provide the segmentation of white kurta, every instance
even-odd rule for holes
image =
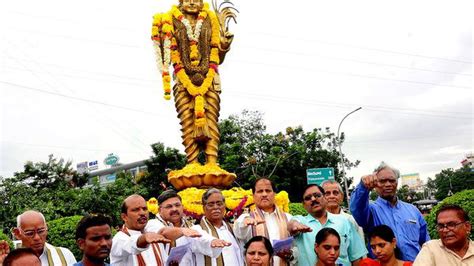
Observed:
[[[53,262],[54,265],[62,265],[60,258],[60,257],[57,252],[55,247],[47,243],[45,243],[45,248],[43,249],[43,253],[41,254],[39,258],[42,266],[49,266],[47,256],[47,249],[51,250],[51,255]],[[68,266],[73,264],[77,262],[73,254],[69,249],[61,247],[59,247],[65,259]]]
[[[176,246],[187,245],[185,244],[190,243],[191,251],[186,253],[181,262],[179,266],[190,266],[201,265],[196,263],[196,254],[211,256],[209,257],[216,258],[221,254],[222,248],[211,248],[211,243],[215,238],[210,235],[206,233],[200,237],[196,238],[187,237],[183,236],[177,239],[176,240]],[[158,232],[166,226],[171,226],[163,224],[160,220],[156,219],[150,219],[145,229],[146,232]],[[170,249],[170,245],[166,244],[164,249],[165,253],[169,255]]]
[[[240,215],[234,224],[234,233],[237,238],[244,244],[252,237],[252,226],[248,226],[244,225],[244,219],[251,216],[249,213]],[[276,214],[276,209],[274,212],[270,213],[263,211],[264,217],[268,232],[271,244],[273,244],[273,240],[280,240],[282,239],[280,235],[277,217]],[[279,265],[281,259],[277,256],[272,257],[274,261],[274,265]],[[288,221],[292,220],[292,215],[288,213],[285,213]],[[293,251],[295,256],[297,251],[294,246]]]
[[[243,256],[243,252],[237,240],[228,229],[226,224],[224,222],[221,227],[217,228],[216,229],[219,238],[228,242],[232,243],[232,245],[222,249],[222,253],[224,262],[224,265],[229,266],[244,266]],[[196,254],[196,261],[197,265],[205,265],[204,255],[200,254]],[[207,234],[207,232],[202,229],[200,225],[195,225],[191,228],[198,231],[202,234]],[[217,259],[211,259],[212,266],[217,266]]]
[[[114,236],[110,256],[110,261],[111,265],[118,266],[133,266],[138,265],[137,254],[141,254],[147,266],[153,266],[157,265],[156,259],[151,245],[145,248],[141,248],[137,247],[137,241],[142,233],[140,231],[132,230],[128,229],[130,236],[120,231]],[[167,258],[167,255],[160,246],[160,252],[162,256],[163,265]]]

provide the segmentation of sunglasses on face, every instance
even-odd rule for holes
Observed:
[[[309,201],[314,197],[316,199],[318,199],[322,197],[324,195],[318,192],[316,192],[305,196],[303,197],[304,201]]]

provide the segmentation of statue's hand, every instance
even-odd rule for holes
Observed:
[[[234,34],[228,31],[226,31],[223,36],[221,35],[220,45],[222,49],[227,50],[230,46],[233,40],[234,36]]]

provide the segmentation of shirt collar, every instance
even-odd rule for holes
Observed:
[[[128,231],[130,235],[140,235],[143,233],[140,231],[127,228],[127,232]]]
[[[334,223],[335,215],[327,211],[326,212],[327,216],[327,220],[325,225],[329,223]],[[314,217],[310,214],[309,213],[306,217],[307,221],[309,222],[313,222],[313,221],[318,223],[321,224],[319,220]]]
[[[474,256],[474,241],[472,240],[468,240],[469,242],[469,246],[467,251],[463,258],[467,258],[471,256]],[[437,240],[439,241],[438,243],[441,248],[447,250],[447,251],[457,255],[457,254],[453,252],[453,251],[448,248],[443,244],[441,239]]]
[[[388,207],[397,208],[397,209],[400,208],[400,201],[397,196],[397,200],[396,203],[394,206],[388,201],[384,199],[379,196],[378,196],[376,200],[376,202],[377,202],[384,205]]]

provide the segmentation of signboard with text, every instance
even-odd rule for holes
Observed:
[[[321,185],[324,181],[329,180],[334,180],[334,168],[310,168],[312,169],[307,169],[307,184],[314,184]]]

